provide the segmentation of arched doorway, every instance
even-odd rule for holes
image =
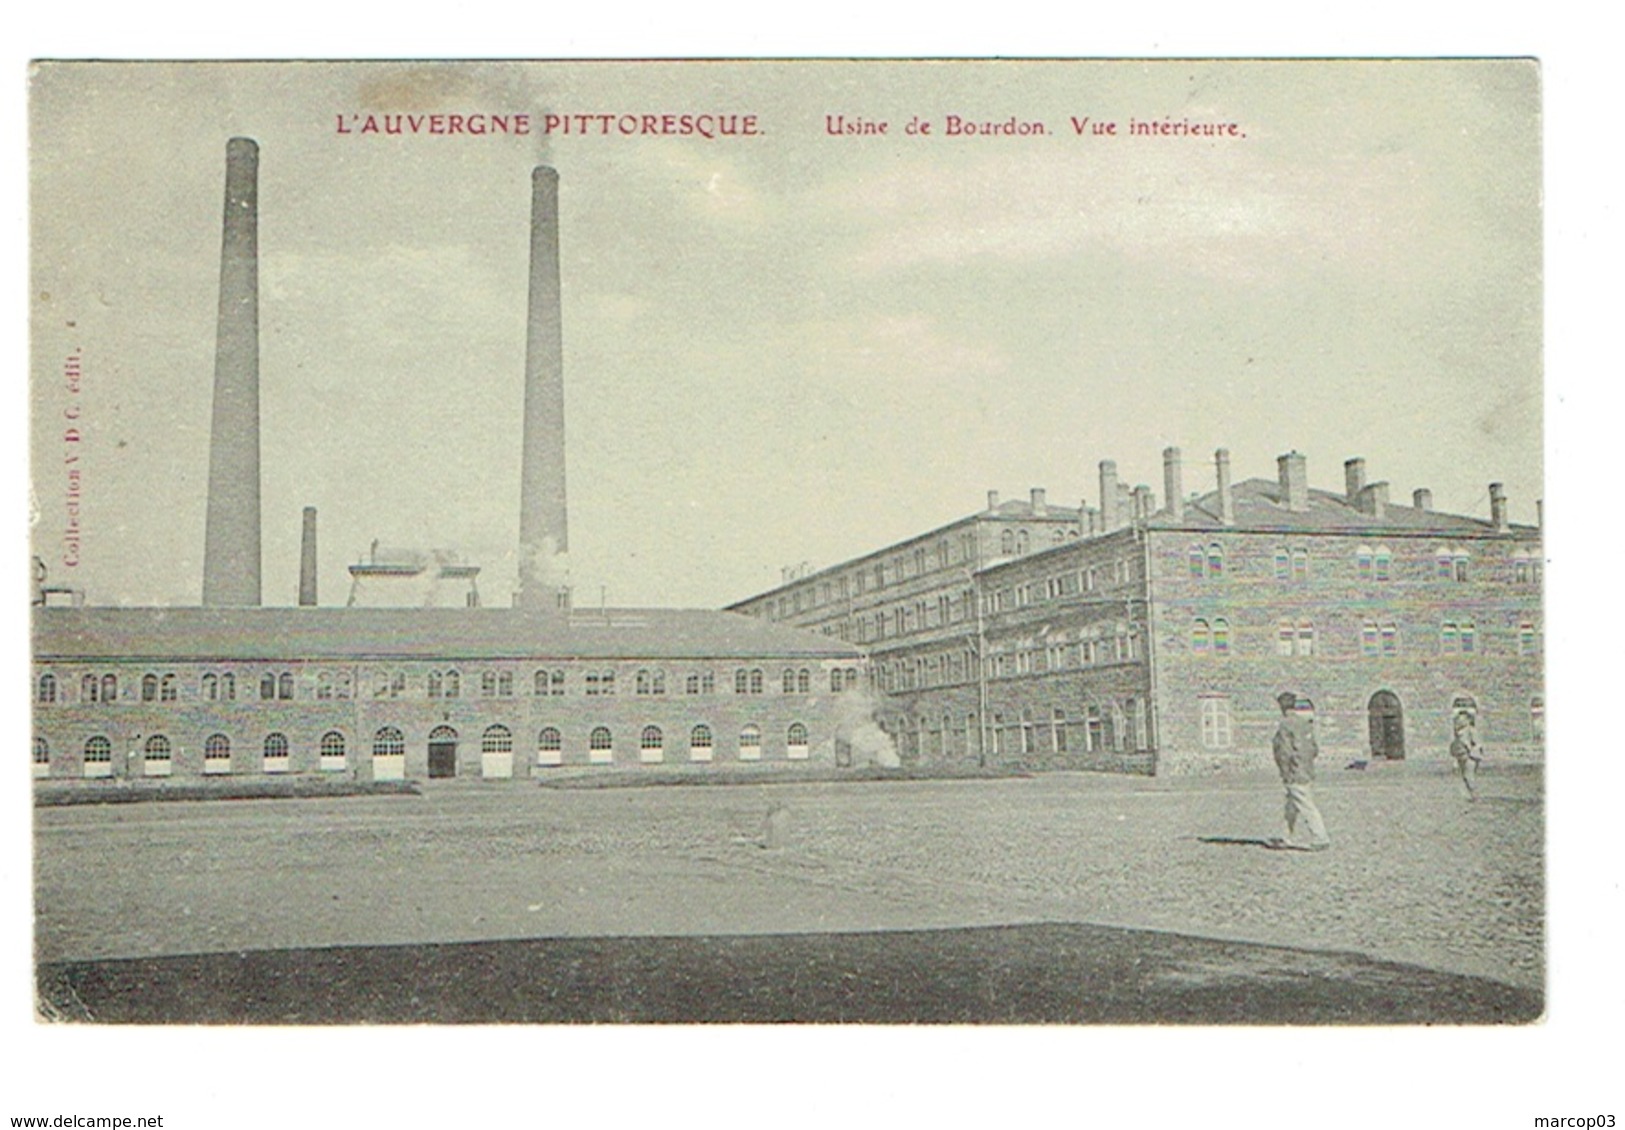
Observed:
[[[1384,690],[1373,695],[1368,706],[1371,757],[1398,760],[1405,758],[1405,746],[1402,708],[1398,697],[1391,692]]]
[[[457,731],[447,726],[435,727],[428,737],[428,774],[430,778],[451,778],[456,776]]]

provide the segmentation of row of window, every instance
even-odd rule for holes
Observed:
[[[1137,629],[1125,626],[1110,634],[1074,642],[1057,642],[1038,647],[1027,641],[1017,647],[995,642],[984,664],[984,676],[994,679],[1135,661],[1142,657],[1141,637]],[[879,690],[890,693],[963,683],[977,678],[977,663],[974,650],[964,649],[941,653],[873,662],[871,670]]]
[[[86,703],[115,702],[121,698],[118,674],[85,674],[80,681],[79,701]],[[200,677],[199,694],[203,701],[236,701],[238,680],[233,672],[207,672]],[[138,681],[140,702],[174,702],[178,699],[176,674],[146,674]],[[351,673],[322,671],[317,673],[313,696],[319,700],[350,699],[353,693]],[[459,698],[463,691],[462,675],[455,668],[428,672],[424,687],[429,698]],[[293,672],[267,672],[259,678],[259,698],[264,701],[291,700],[296,696]],[[774,683],[784,695],[812,693],[814,670],[803,667],[780,670]],[[400,698],[406,694],[409,680],[403,671],[378,671],[372,684],[373,697]],[[486,670],[479,674],[480,697],[513,697],[514,673]],[[582,677],[582,692],[591,697],[616,695],[617,673],[612,669],[587,671]],[[561,696],[567,693],[566,671],[560,669],[536,670],[532,689],[535,696]],[[659,696],[667,694],[667,673],[660,669],[638,669],[633,678],[635,695]],[[769,681],[762,668],[739,668],[734,673],[735,694],[763,694]],[[707,695],[716,693],[715,672],[705,670],[687,672],[681,684],[684,695]],[[38,677],[35,700],[44,705],[66,700],[55,673],[45,672]],[[858,668],[832,668],[827,682],[834,693],[858,687]]]
[[[1358,545],[1354,552],[1355,570],[1358,580],[1369,582],[1387,582],[1393,578],[1393,553],[1387,545]],[[1275,580],[1293,582],[1309,581],[1311,574],[1311,555],[1308,546],[1279,546],[1272,555]],[[1453,544],[1436,545],[1433,556],[1433,574],[1436,579],[1458,582],[1469,581],[1471,554],[1465,547]],[[1217,542],[1206,545],[1192,544],[1187,553],[1189,575],[1195,579],[1216,579],[1225,575],[1225,548]],[[1516,551],[1511,558],[1514,582],[1522,584],[1539,583],[1542,575],[1542,557],[1538,549]]]
[[[1199,697],[1201,745],[1208,749],[1228,749],[1233,747],[1232,700],[1228,695],[1209,694]],[[1531,740],[1542,743],[1545,739],[1545,709],[1543,696],[1538,695],[1531,697],[1529,709],[1529,736]],[[1453,697],[1448,717],[1453,718],[1460,712],[1465,711],[1477,716],[1478,710],[1477,699],[1470,695]],[[1314,716],[1314,705],[1310,700],[1299,698],[1297,713]]]
[[[1122,704],[1116,701],[1087,705],[1072,715],[1063,707],[1052,707],[1047,716],[1027,709],[1008,715],[1002,712],[991,713],[985,741],[995,756],[1138,751],[1148,750],[1151,745],[1144,700],[1132,697]],[[975,712],[956,717],[951,715],[909,717],[887,726],[905,757],[912,755],[949,757],[982,751],[984,739]]]
[[[1225,618],[1198,618],[1191,621],[1190,644],[1192,654],[1224,656],[1232,652],[1231,628]],[[1281,619],[1276,626],[1276,653],[1281,656],[1309,656],[1315,654],[1316,628],[1312,619]],[[1360,634],[1361,653],[1366,656],[1391,656],[1400,653],[1399,627],[1392,621],[1365,620],[1361,623]],[[1474,622],[1469,619],[1442,621],[1439,633],[1441,653],[1467,655],[1482,653],[1482,649]],[[1534,621],[1525,620],[1518,625],[1516,637],[1518,655],[1532,655],[1538,652],[1538,633]]]
[[[373,758],[404,757],[406,742],[401,729],[386,725],[374,733],[371,748]],[[291,746],[286,735],[275,731],[265,736],[261,748],[267,771],[286,771]],[[232,758],[232,740],[223,733],[210,734],[204,741],[205,771],[223,771]],[[345,736],[336,730],[324,734],[318,744],[321,769],[343,769],[347,750]],[[515,747],[512,732],[507,726],[491,725],[481,734],[481,754],[510,754]],[[102,734],[87,738],[81,751],[86,766],[111,766],[113,749],[111,740]],[[174,750],[168,735],[147,736],[140,750],[147,763],[169,762]],[[565,748],[562,730],[547,726],[539,731],[536,746],[539,755],[559,753]],[[642,728],[637,742],[641,752],[663,751],[666,738],[661,726],[649,725]],[[612,752],[616,746],[611,728],[597,726],[588,733],[587,749],[592,752]],[[807,726],[795,721],[785,731],[786,747],[793,751],[804,751],[810,742]],[[711,750],[716,743],[710,725],[696,724],[688,733],[689,748]],[[748,723],[739,731],[738,742],[741,750],[759,750],[764,742],[761,727]],[[50,746],[44,737],[33,738],[33,764],[50,765]],[[438,727],[428,735],[428,743],[457,742],[457,732],[449,727]]]

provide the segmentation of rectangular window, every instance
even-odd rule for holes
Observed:
[[[1201,740],[1205,749],[1227,749],[1231,747],[1232,733],[1229,697],[1215,696],[1200,698],[1201,718]]]

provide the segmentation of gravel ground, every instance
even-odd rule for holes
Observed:
[[[1126,926],[1317,950],[1344,951],[1540,990],[1543,982],[1543,788],[1538,766],[1494,766],[1482,776],[1481,801],[1468,805],[1443,766],[1392,765],[1361,772],[1327,770],[1317,792],[1336,846],[1323,854],[1264,850],[1257,841],[1280,832],[1280,786],[1267,777],[1167,781],[1066,773],[1011,780],[749,785],[719,789],[548,790],[525,782],[432,784],[418,797],[198,802],[47,809],[36,811],[36,944],[41,962],[310,947],[561,937],[760,934],[915,929],[1049,922]]]

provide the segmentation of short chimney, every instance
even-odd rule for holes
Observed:
[[[1433,501],[1431,489],[1426,488],[1418,488],[1413,491],[1413,505],[1416,510],[1427,511],[1432,509]]]
[[[996,511],[1000,502],[999,492],[995,490],[989,490],[987,493],[987,511]]]
[[[1107,459],[1099,462],[1099,479],[1102,519],[1102,532],[1110,532],[1120,524],[1119,495],[1119,486],[1115,461]]]
[[[1143,483],[1133,488],[1131,513],[1136,521],[1142,521],[1150,517],[1155,507],[1154,497],[1149,487]]]
[[[1489,484],[1492,523],[1496,531],[1503,532],[1509,530],[1508,507],[1503,485],[1497,482]]]
[[[1182,479],[1181,450],[1177,447],[1167,447],[1163,452],[1164,487],[1166,510],[1175,521],[1182,520],[1184,516],[1184,499]]]
[[[1230,456],[1227,449],[1221,448],[1215,451],[1215,463],[1219,516],[1220,522],[1226,525],[1232,524],[1234,520],[1231,484]]]
[[[1030,492],[1031,512],[1034,517],[1047,517],[1046,489],[1039,487],[1033,487]]]
[[[307,506],[303,510],[298,604],[302,607],[313,607],[317,605],[317,508]]]
[[[1286,508],[1293,511],[1304,511],[1308,509],[1308,489],[1305,457],[1294,451],[1278,457],[1278,476],[1282,501]]]
[[[1355,457],[1344,461],[1345,475],[1346,497],[1352,503],[1357,502],[1360,494],[1366,484],[1366,469],[1364,457]]]
[[[1378,519],[1384,518],[1389,499],[1389,484],[1384,481],[1368,484],[1362,488],[1357,503],[1358,507],[1362,512]]]
[[[1081,520],[1081,528],[1084,536],[1092,536],[1098,533],[1099,515],[1095,508],[1091,507],[1085,502],[1080,506]]]

